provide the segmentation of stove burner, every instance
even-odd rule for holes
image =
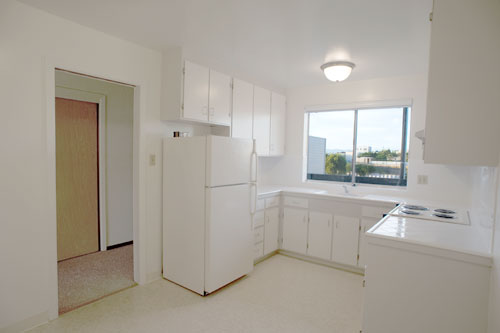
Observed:
[[[446,209],[436,209],[433,211],[437,213],[448,214],[456,214],[456,212],[452,210]]]
[[[432,214],[433,216],[445,219],[454,219],[457,218],[453,216],[448,214],[438,213],[434,213],[436,214]]]
[[[414,205],[403,205],[403,208],[406,209],[422,211],[426,211],[430,209],[427,208],[422,206]]]
[[[422,214],[420,212],[406,209],[402,209],[401,212],[402,213],[409,215],[418,215]]]

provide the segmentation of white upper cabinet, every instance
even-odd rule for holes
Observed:
[[[341,263],[348,265],[355,266],[357,265],[359,230],[360,223],[359,218],[348,217],[344,216],[335,216],[334,223],[332,253],[332,260]]]
[[[498,165],[498,152],[497,145],[500,140],[500,132],[497,127],[500,122],[500,112],[498,98],[500,90],[500,38],[498,34],[500,30],[500,2],[491,0],[435,0],[431,28],[431,38],[426,121],[424,159],[426,163],[494,166]]]
[[[273,92],[271,96],[271,102],[270,135],[270,155],[283,155],[285,150],[285,124],[286,102],[286,98],[279,94]]]
[[[271,91],[255,86],[254,88],[253,131],[253,137],[256,141],[256,151],[259,156],[268,156],[270,151],[270,129],[271,107]]]
[[[238,79],[234,79],[233,84],[233,94],[232,117],[232,127],[231,129],[232,137],[253,139],[253,113],[254,91],[254,85]]]
[[[169,121],[185,121],[226,126],[229,127],[231,123],[231,99],[232,95],[231,82],[231,77],[184,59],[180,48],[175,48],[163,53],[162,78],[161,105],[161,119]]]
[[[332,237],[332,219],[333,219],[331,214],[309,211],[309,222],[308,239],[307,254],[310,256],[319,258],[327,260],[330,260],[331,253]]]
[[[209,109],[209,69],[205,67],[186,61],[185,60],[184,75],[184,85],[183,89],[184,95],[182,109],[182,114],[183,118],[187,119],[203,121],[208,121],[209,119],[208,113]]]
[[[208,102],[209,120],[211,123],[231,126],[231,77],[213,70],[209,70],[209,97]]]

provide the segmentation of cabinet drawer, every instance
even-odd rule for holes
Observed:
[[[284,205],[289,206],[304,208],[308,208],[308,199],[292,197],[284,197]]]
[[[276,206],[280,205],[279,204],[279,196],[274,196],[276,197],[268,198],[265,201],[265,207],[268,208]]]
[[[254,243],[258,243],[263,241],[264,237],[264,229],[263,227],[259,227],[259,228],[254,229]]]
[[[253,219],[253,225],[254,229],[255,229],[264,225],[264,220],[265,216],[264,211],[257,211],[254,216]]]
[[[362,216],[365,217],[370,217],[375,218],[382,219],[383,215],[388,213],[391,209],[392,208],[384,207],[377,207],[367,206],[363,206],[362,209]]]
[[[265,199],[258,199],[256,205],[256,210],[261,210],[265,209]]]
[[[254,259],[257,259],[263,256],[264,253],[263,242],[262,242],[254,245]]]

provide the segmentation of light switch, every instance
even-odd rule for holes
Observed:
[[[428,175],[417,175],[417,184],[425,185],[428,184]]]
[[[156,164],[156,155],[154,154],[150,154],[149,159],[149,165],[151,166],[155,166]]]

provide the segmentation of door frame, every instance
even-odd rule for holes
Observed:
[[[134,88],[133,127],[133,243],[134,281],[141,285],[148,282],[146,260],[147,245],[146,236],[147,231],[146,220],[146,170],[147,152],[144,121],[147,108],[146,104],[148,93],[147,87],[150,82],[139,72],[129,71],[125,74],[117,74],[116,70],[105,64],[88,62],[79,63],[72,57],[46,56],[42,58],[43,78],[42,84],[43,88],[42,96],[43,110],[41,122],[42,132],[41,138],[44,142],[45,168],[46,174],[47,204],[45,214],[46,218],[49,222],[45,236],[47,247],[47,268],[46,274],[47,288],[47,306],[49,321],[59,317],[58,292],[57,239],[56,179],[55,121],[55,70],[62,70],[107,81],[128,85]]]
[[[106,145],[107,141],[106,118],[106,95],[93,92],[87,91],[56,85],[55,90],[55,97],[87,102],[96,103],[98,106],[98,163],[99,189],[98,193],[99,197],[98,201],[99,203],[99,245],[100,251],[107,251],[107,212],[106,159]]]

